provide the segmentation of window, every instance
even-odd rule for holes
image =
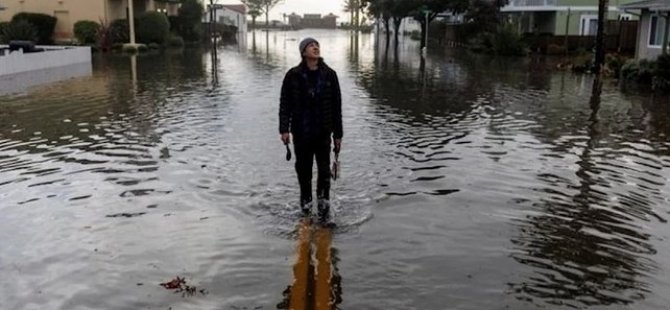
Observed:
[[[620,14],[619,16],[619,20],[622,21],[628,21],[632,20],[632,14]]]
[[[651,16],[650,25],[649,46],[661,47],[662,43],[664,39],[664,35],[666,27],[666,23],[665,19],[657,15],[653,15],[655,16]]]
[[[598,18],[597,15],[582,15],[581,18],[580,31],[580,35],[585,36],[595,36],[597,33]]]

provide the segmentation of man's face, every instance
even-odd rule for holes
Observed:
[[[307,58],[316,59],[320,57],[320,51],[319,44],[316,42],[312,42],[306,47],[304,52],[303,55]]]

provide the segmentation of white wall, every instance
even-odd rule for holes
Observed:
[[[230,9],[224,7],[224,8],[216,11],[215,21],[222,22],[228,25],[233,25],[237,27],[239,33],[246,33],[247,27],[246,15]]]
[[[91,63],[91,51],[90,47],[65,47],[43,46],[37,46],[48,51],[42,52],[25,54],[20,51],[13,52],[8,55],[0,56],[0,76],[14,74],[24,72],[40,70],[82,63]],[[6,48],[9,46],[3,45],[0,48]]]

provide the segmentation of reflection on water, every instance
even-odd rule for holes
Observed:
[[[134,56],[100,55],[95,61],[92,75],[0,97],[0,234],[4,236],[0,260],[0,309],[65,309],[88,308],[121,309],[227,309],[286,308],[299,303],[345,309],[534,309],[538,308],[663,309],[669,303],[668,186],[670,152],[667,97],[622,91],[607,80],[593,93],[593,78],[552,71],[552,59],[503,59],[469,54],[459,49],[434,50],[423,59],[417,51],[417,42],[403,39],[396,50],[382,38],[339,31],[306,31],[292,32],[250,32],[248,48],[224,46],[215,51],[187,49]],[[344,136],[340,178],[333,183],[332,208],[336,229],[300,225],[297,180],[276,133],[278,93],[285,71],[299,62],[298,41],[308,35],[319,39],[326,62],[337,71],[343,91]],[[168,294],[157,284],[178,276],[210,292],[206,297],[183,298]]]
[[[298,233],[296,250],[297,256],[293,269],[294,282],[283,292],[284,300],[277,305],[277,309],[338,309],[338,305],[342,302],[342,294],[341,279],[337,265],[338,261],[336,249],[331,247],[333,228],[317,223],[313,225],[311,219],[301,219],[297,228]]]

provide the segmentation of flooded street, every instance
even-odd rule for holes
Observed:
[[[376,44],[373,34],[354,37],[345,31],[306,31],[249,34],[247,47],[228,46],[219,50],[216,64],[207,50],[190,49],[150,53],[137,56],[95,55],[92,75],[36,87],[0,96],[0,309],[285,309],[301,283],[298,276],[306,257],[333,265],[315,264],[309,274],[329,274],[330,281],[316,280],[315,300],[327,295],[318,287],[329,286],[336,309],[665,309],[670,302],[670,201],[670,99],[642,91],[623,92],[611,81],[605,81],[600,97],[592,95],[593,77],[553,71],[548,60],[476,56],[459,49],[429,52],[425,63],[417,52],[416,42],[407,40],[395,51]],[[299,62],[298,41],[308,35],[319,39],[324,59],[338,74],[342,90],[344,130],[340,178],[332,183],[334,230],[304,229],[298,204],[299,191],[292,160],[288,163],[277,131],[279,91],[285,72]],[[178,295],[158,285],[179,276],[203,292],[190,296]]]

